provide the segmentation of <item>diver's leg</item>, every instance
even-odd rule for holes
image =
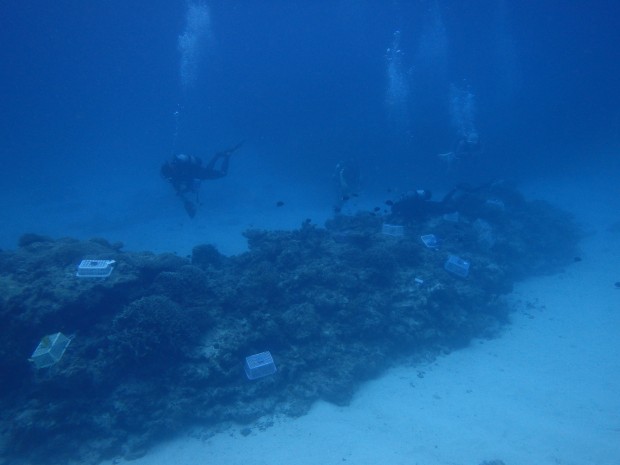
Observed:
[[[189,200],[185,194],[180,192],[179,195],[180,198],[183,203],[184,208],[190,217],[190,218],[194,218],[196,214],[197,208],[196,204],[193,201]]]
[[[185,199],[184,203],[184,207],[190,218],[194,218],[196,214],[197,208],[195,204],[191,201]]]
[[[213,171],[218,160],[221,156],[223,154],[219,153],[216,153],[207,164],[205,169],[209,171]]]
[[[223,160],[221,164],[220,170],[219,170],[222,176],[226,176],[228,174],[229,166],[231,155],[231,153],[224,153],[222,159],[223,157]]]

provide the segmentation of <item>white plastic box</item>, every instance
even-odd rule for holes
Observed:
[[[267,351],[246,357],[244,368],[248,379],[252,380],[273,374],[277,371],[271,352]]]
[[[401,225],[396,225],[388,224],[384,223],[382,226],[382,234],[397,237],[403,237],[404,235],[404,227]]]
[[[460,218],[460,217],[459,213],[455,211],[456,212],[447,213],[443,214],[443,219],[448,222],[457,223],[459,222]]]
[[[470,266],[469,262],[459,257],[454,255],[450,255],[444,266],[447,271],[457,276],[464,278],[468,276]]]
[[[58,362],[62,357],[71,340],[71,339],[59,332],[51,335],[44,336],[31,356],[30,361],[33,362],[37,369],[44,368],[51,366]]]
[[[420,238],[426,247],[432,249],[437,249],[439,246],[439,242],[437,238],[434,234],[426,234],[428,235],[424,235],[420,236]]]
[[[488,207],[493,208],[499,211],[503,211],[505,210],[505,206],[504,202],[500,199],[496,198],[492,198],[485,201],[485,205]]]
[[[76,276],[82,278],[105,278],[109,277],[113,270],[115,262],[114,260],[82,260],[78,266]]]

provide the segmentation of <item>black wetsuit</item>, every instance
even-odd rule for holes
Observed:
[[[215,154],[206,166],[203,166],[201,159],[195,156],[181,155],[175,155],[172,160],[163,164],[160,171],[162,176],[172,185],[176,193],[181,197],[185,208],[190,217],[194,217],[197,209],[196,204],[199,203],[198,192],[201,181],[218,179],[224,177],[228,174],[230,160],[230,156],[243,144],[243,142],[232,148]],[[186,194],[196,194],[196,199],[193,201],[187,198]]]
[[[391,208],[391,214],[399,220],[404,221],[424,220],[430,217],[437,216],[457,211],[474,214],[479,213],[481,206],[486,199],[485,193],[487,194],[499,184],[495,181],[476,186],[472,186],[462,183],[458,185],[451,190],[439,201],[432,201],[430,191],[422,190],[412,192],[404,196],[400,199],[394,202]]]

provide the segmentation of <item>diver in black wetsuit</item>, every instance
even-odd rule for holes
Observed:
[[[430,217],[451,213],[457,210],[467,213],[475,212],[481,209],[488,196],[496,191],[501,190],[502,182],[495,180],[478,186],[473,186],[463,183],[459,184],[447,193],[441,200],[437,201],[432,200],[432,193],[428,190],[422,189],[410,192],[393,202],[391,206],[391,214],[402,221],[424,220]]]
[[[192,218],[195,216],[199,202],[198,194],[199,194],[200,181],[217,179],[226,176],[229,168],[230,156],[243,145],[243,141],[232,148],[215,154],[206,166],[202,166],[202,160],[198,157],[190,155],[180,154],[175,155],[171,160],[164,163],[160,170],[161,175],[172,185],[176,193],[181,199],[188,214]],[[187,194],[195,194],[195,200],[190,200]]]
[[[361,173],[360,168],[357,162],[350,160],[343,162],[339,162],[336,166],[334,177],[337,190],[337,200],[334,206],[334,212],[339,213],[344,204],[352,197],[358,196],[361,189]]]
[[[454,150],[446,153],[442,153],[438,155],[440,159],[450,164],[473,159],[482,152],[482,145],[478,134],[476,131],[472,131],[467,134],[462,136],[455,145]]]
[[[443,201],[439,202],[432,200],[432,192],[426,189],[418,189],[420,190],[410,191],[391,204],[391,214],[404,220],[417,219],[425,219],[430,216],[444,214],[446,209]]]
[[[462,138],[457,142],[456,155],[458,159],[469,159],[481,153],[482,149],[482,145],[478,134],[476,131],[472,131]]]

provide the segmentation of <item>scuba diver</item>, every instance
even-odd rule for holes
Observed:
[[[456,211],[474,216],[482,217],[490,212],[494,214],[497,210],[489,207],[497,204],[498,200],[504,197],[508,197],[509,191],[503,184],[502,180],[494,180],[475,187],[465,183],[460,183],[448,192],[438,201],[433,200],[431,191],[424,189],[408,192],[399,199],[393,202],[391,206],[391,215],[401,221],[422,221],[434,216],[452,213]],[[496,203],[490,204],[488,199],[494,199]]]
[[[474,130],[462,136],[457,142],[453,151],[438,154],[439,158],[451,164],[457,162],[470,159],[481,152],[482,148],[477,131]]]
[[[459,140],[456,149],[456,158],[461,159],[469,158],[477,154],[481,151],[481,145],[478,133],[475,131],[471,131],[465,136]]]
[[[177,154],[173,156],[172,160],[165,162],[161,167],[160,172],[163,178],[170,182],[176,193],[182,200],[184,207],[190,218],[194,218],[199,202],[199,192],[200,182],[204,180],[210,180],[222,178],[227,175],[229,167],[230,156],[242,146],[244,141],[229,149],[216,153],[205,167],[203,166],[202,161],[199,157],[183,154]],[[195,200],[192,200],[187,197],[192,194],[195,194]]]
[[[425,219],[431,216],[442,214],[446,212],[444,201],[438,202],[432,200],[432,192],[427,189],[419,189],[414,191],[410,191],[405,194],[399,199],[391,203],[391,214],[403,220],[409,220],[416,219],[420,220]]]
[[[335,171],[333,176],[335,181],[338,197],[334,206],[335,213],[339,213],[344,204],[352,197],[357,197],[361,188],[361,175],[359,165],[353,161],[349,160],[345,162],[339,162],[336,166]]]

